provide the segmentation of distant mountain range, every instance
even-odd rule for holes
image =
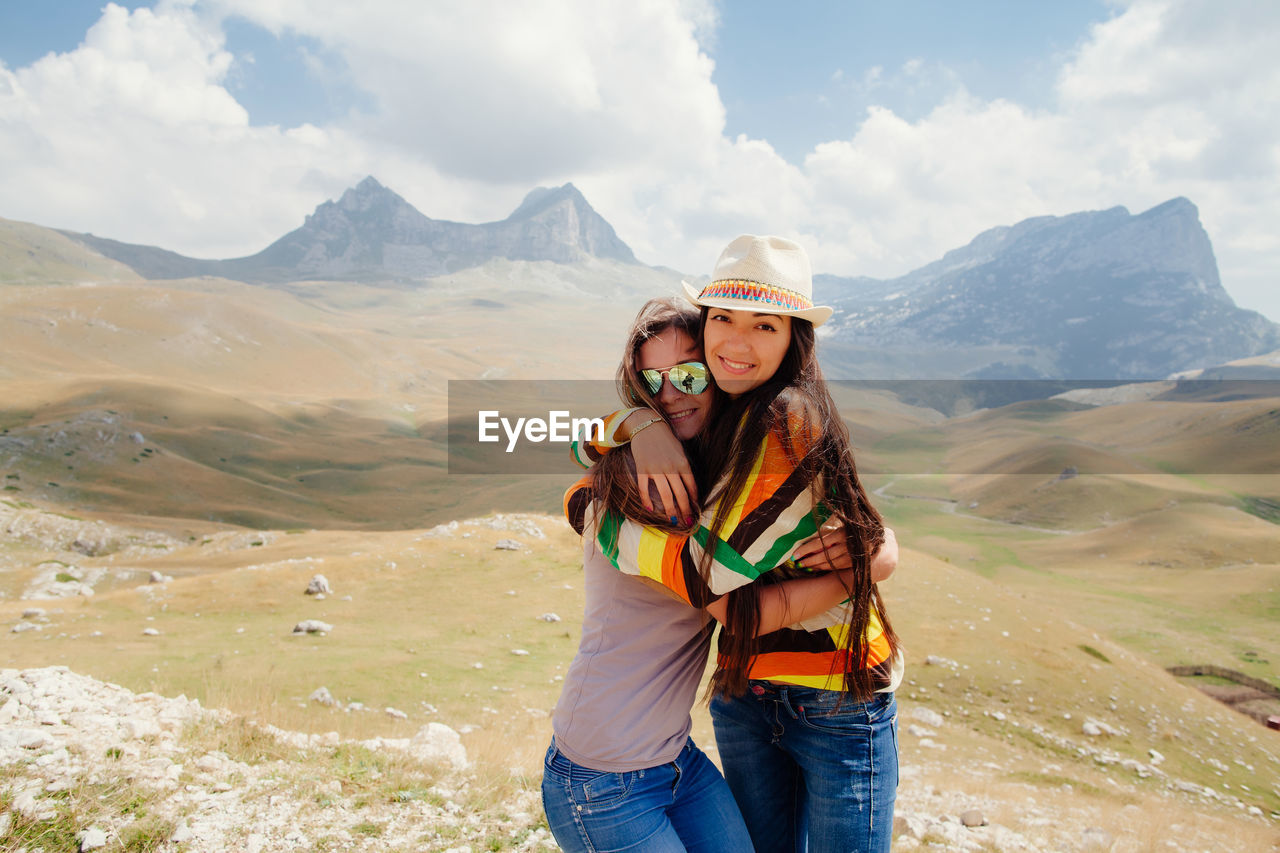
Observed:
[[[1212,247],[1192,202],[1178,197],[1136,216],[1121,207],[1060,217],[1039,217],[987,231],[935,262],[894,280],[816,276],[817,301],[834,305],[838,312],[824,330],[823,358],[830,375],[852,378],[1015,378],[1126,379],[1159,378],[1280,349],[1280,326],[1257,313],[1238,308],[1221,285]],[[467,224],[431,219],[370,176],[336,200],[323,203],[296,229],[253,256],[226,260],[198,260],[156,248],[68,232],[64,235],[152,280],[209,275],[259,283],[322,280],[415,282],[500,258],[574,265],[592,258],[639,265],[632,251],[572,184],[533,190],[510,216],[500,222]]]
[[[164,279],[210,275],[250,282],[271,283],[305,280],[419,280],[478,265],[494,258],[572,263],[594,257],[636,263],[632,251],[571,183],[557,188],[533,189],[511,215],[498,223],[468,224],[431,219],[370,176],[336,200],[324,202],[296,229],[253,256],[226,260],[199,260],[152,247],[122,243],[85,234],[63,233],[108,257],[126,264],[148,279]]]

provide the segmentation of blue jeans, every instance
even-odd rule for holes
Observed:
[[[618,851],[637,853],[680,853],[687,850],[708,853],[751,853],[751,842],[740,812],[721,774],[700,749],[689,739],[677,759],[667,764],[628,772],[597,771],[575,763],[557,750],[554,739],[546,755],[542,785],[543,805],[554,840],[568,853]]]
[[[711,703],[710,710],[725,776],[743,814],[757,853],[889,853],[891,842],[894,804],[898,779],[898,758],[895,699],[892,693],[879,694],[865,704],[845,696],[838,692],[752,680],[747,694],[731,698],[716,696]]]

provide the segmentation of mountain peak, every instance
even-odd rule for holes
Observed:
[[[587,210],[594,214],[594,210],[581,193],[571,182],[558,187],[536,187],[528,193],[517,208],[507,219],[511,220],[534,216],[551,207],[566,202],[577,208]]]
[[[317,207],[317,213],[323,208],[334,206],[345,212],[364,212],[379,206],[399,206],[412,207],[403,198],[377,181],[373,176],[367,176],[354,187],[347,189],[336,203],[326,202]]]

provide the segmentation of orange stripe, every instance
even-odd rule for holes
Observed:
[[[760,655],[753,659],[749,671],[749,678],[766,679],[782,675],[823,676],[833,672],[844,672],[839,663],[848,658],[844,651],[838,653],[828,652],[809,653],[805,652],[773,652]]]
[[[662,559],[663,584],[687,602],[690,600],[683,573],[681,556],[688,537],[668,534]]]

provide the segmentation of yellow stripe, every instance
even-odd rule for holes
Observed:
[[[753,485],[759,476],[764,463],[765,453],[768,443],[768,437],[761,447],[755,459],[750,473],[738,498],[732,506],[720,535],[721,540],[727,539],[740,522]]]
[[[641,569],[641,575],[662,582],[662,574],[663,560],[668,534],[661,531],[656,531],[645,527],[639,538],[637,557],[638,564]]]
[[[838,673],[834,675],[799,675],[771,674],[767,679],[771,681],[827,690],[843,690],[844,686],[843,679],[843,673]]]

